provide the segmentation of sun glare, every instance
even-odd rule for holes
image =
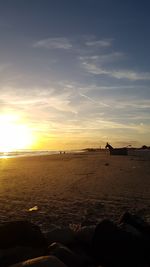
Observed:
[[[0,118],[0,151],[3,152],[10,152],[15,150],[28,148],[28,147],[32,145],[33,139],[32,133],[30,129],[25,124],[21,123],[17,116],[9,115],[1,115]]]

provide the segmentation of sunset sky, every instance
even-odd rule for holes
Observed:
[[[5,147],[10,142],[9,146],[13,148],[60,149],[73,149],[104,146],[107,140],[115,146],[125,146],[129,144],[133,146],[150,145],[150,9],[150,0],[141,0],[0,0],[0,140],[0,146]],[[20,140],[24,136],[25,140]]]

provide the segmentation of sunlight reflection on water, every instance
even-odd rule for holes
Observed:
[[[24,157],[35,156],[50,155],[60,154],[61,151],[55,150],[39,151],[34,151],[30,150],[32,151],[23,151],[7,152],[0,152],[0,158],[5,158],[3,159],[9,158]],[[80,153],[85,151],[82,150],[67,150],[69,151],[65,151],[65,153]]]

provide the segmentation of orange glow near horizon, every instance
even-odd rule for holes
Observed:
[[[16,151],[14,150],[29,148],[33,143],[33,136],[31,131],[27,125],[23,123],[17,115],[3,114],[4,115],[0,115],[0,151],[3,152],[7,152]]]

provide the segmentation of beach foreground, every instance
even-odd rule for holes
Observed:
[[[109,152],[103,151],[101,152],[95,152],[72,154],[65,154],[45,156],[26,157],[18,158],[6,158],[0,159],[0,223],[13,220],[27,219],[37,224],[45,231],[53,224],[61,226],[72,224],[89,224],[96,223],[102,219],[107,217],[117,220],[122,213],[127,210],[143,217],[146,221],[150,222],[150,216],[149,212],[150,204],[150,176],[149,159],[133,156],[110,156]]]

